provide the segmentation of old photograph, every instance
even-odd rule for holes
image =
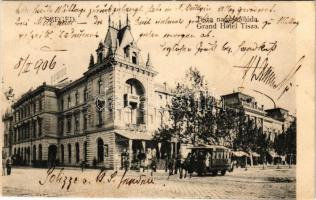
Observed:
[[[31,197],[103,197],[241,199],[313,199],[313,185],[306,185],[305,179],[313,180],[314,124],[315,28],[315,17],[314,2],[189,2],[123,2],[117,1],[105,2],[83,1],[11,2],[1,2],[1,108],[2,196]]]

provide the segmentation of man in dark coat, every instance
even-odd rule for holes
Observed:
[[[10,157],[8,157],[6,161],[7,175],[10,175],[11,173],[11,171],[12,161]]]

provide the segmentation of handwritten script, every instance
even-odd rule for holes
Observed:
[[[145,174],[142,174],[134,176],[128,176],[128,171],[124,171],[121,175],[118,171],[111,172],[107,174],[107,172],[105,169],[101,169],[99,173],[95,176],[94,180],[91,176],[85,178],[84,173],[73,175],[67,175],[66,170],[63,168],[57,169],[53,166],[47,170],[46,177],[38,181],[40,185],[44,186],[48,184],[60,184],[60,189],[68,191],[75,185],[79,185],[104,184],[117,184],[116,188],[118,189],[122,186],[139,186],[146,185],[155,184],[153,176],[149,176]]]

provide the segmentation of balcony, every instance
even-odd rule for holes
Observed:
[[[146,125],[144,124],[133,124],[129,123],[127,124],[126,125],[126,129],[131,131],[144,132],[146,131]]]
[[[124,99],[125,105],[130,105],[128,104],[132,103],[138,104],[140,102],[140,98],[139,95],[138,95],[127,93],[128,94],[124,94]]]

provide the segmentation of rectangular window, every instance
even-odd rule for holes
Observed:
[[[71,96],[69,94],[68,99],[68,108],[70,108],[71,104]]]
[[[67,120],[67,132],[71,132],[71,117],[68,117]]]
[[[42,99],[40,99],[39,102],[39,111],[42,111]]]
[[[98,111],[98,117],[99,125],[102,125],[103,123],[103,112],[102,111]]]
[[[7,144],[7,135],[4,135],[4,145],[6,148]]]
[[[42,134],[42,119],[39,119],[38,122],[38,135],[41,136]]]
[[[85,103],[88,99],[88,91],[86,87],[84,90],[84,101]]]
[[[76,114],[75,117],[75,130],[78,131],[80,127],[78,126],[80,126],[79,115],[80,114]]]
[[[33,106],[33,112],[35,115],[36,111],[36,103],[34,101]]]
[[[64,101],[65,100],[61,99],[60,104],[60,110],[63,111],[64,109]]]
[[[86,113],[82,116],[84,116],[83,119],[83,129],[86,130],[87,128],[88,117]]]
[[[79,95],[78,90],[75,94],[75,102],[77,106],[79,103]]]
[[[59,121],[59,127],[60,135],[63,135],[64,131],[64,120],[62,117]]]
[[[33,136],[35,139],[36,135],[36,121],[33,121]]]

